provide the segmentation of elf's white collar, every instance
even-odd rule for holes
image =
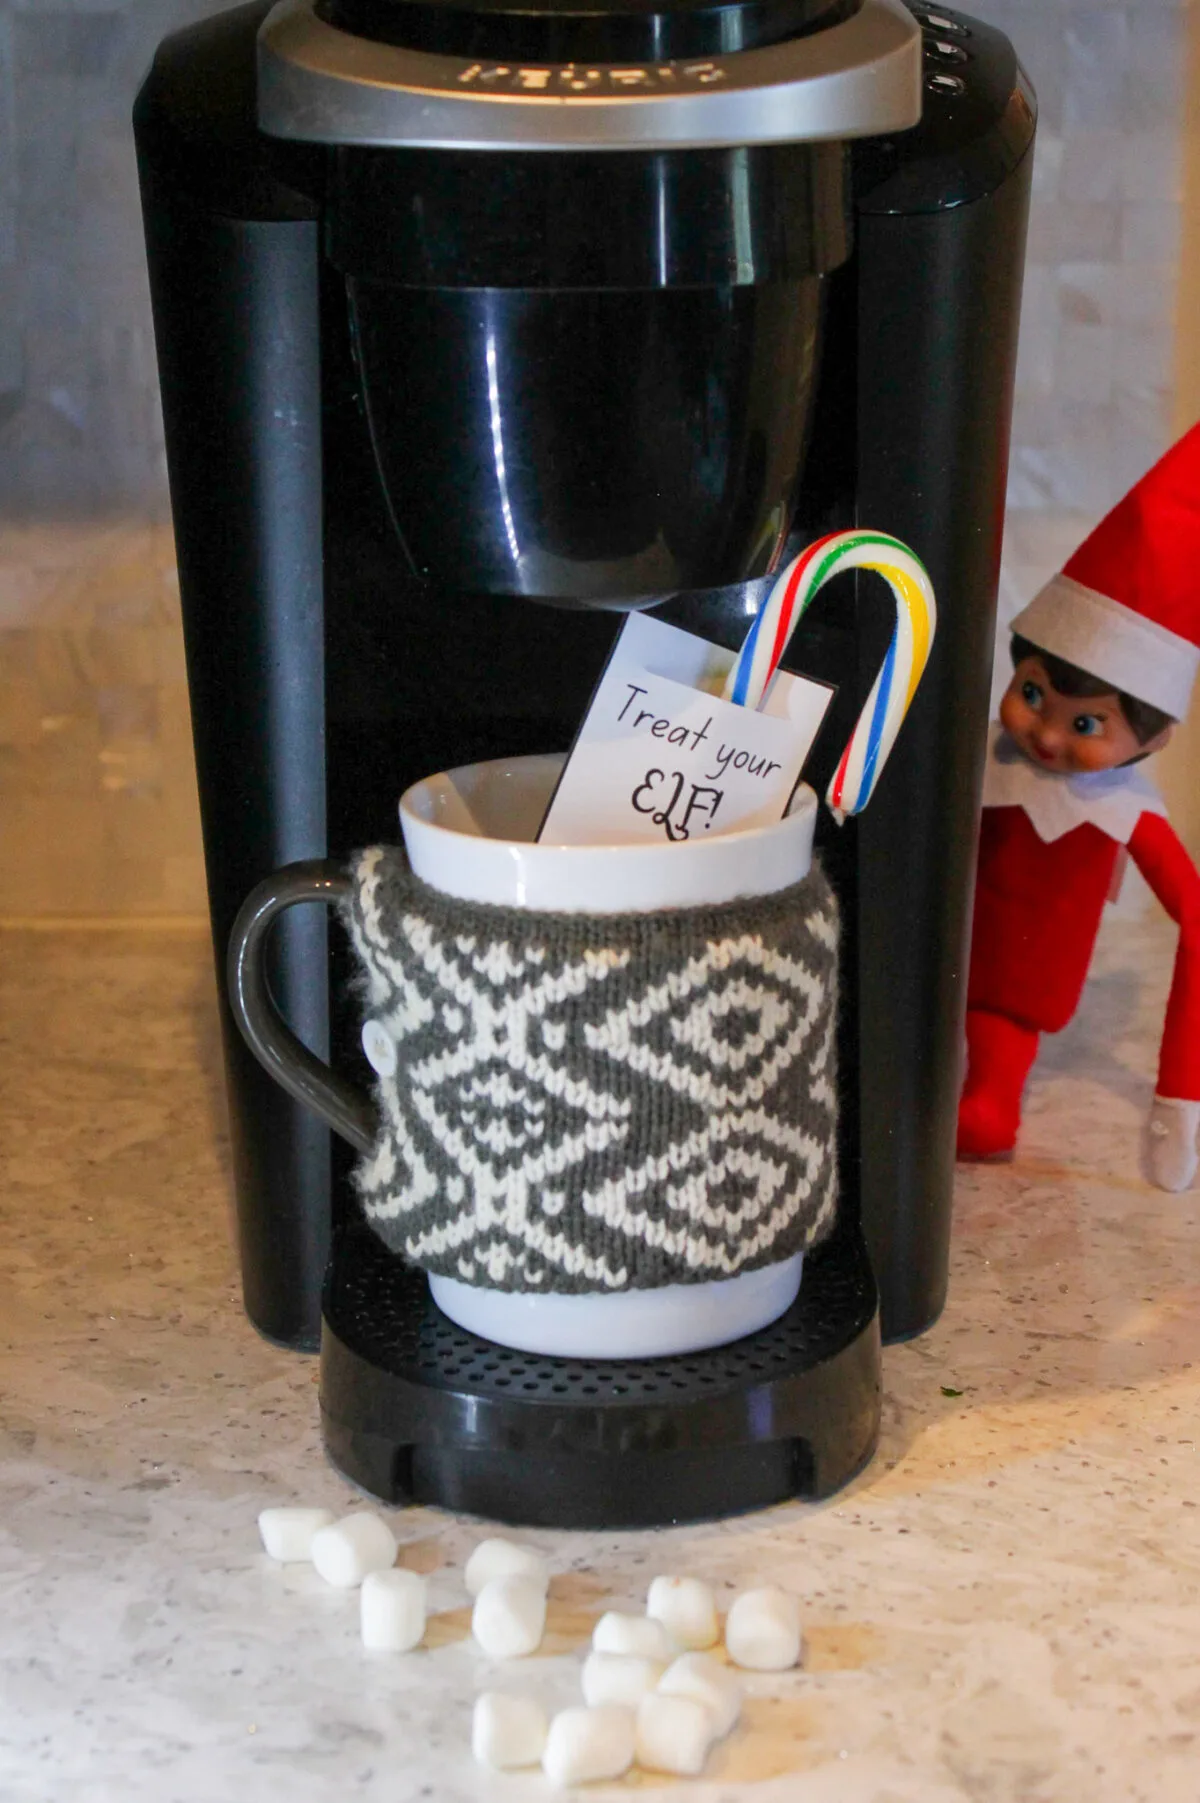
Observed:
[[[983,795],[984,807],[1019,806],[1025,810],[1039,837],[1049,844],[1082,824],[1091,823],[1120,844],[1127,844],[1143,812],[1166,815],[1166,805],[1141,764],[1083,775],[1066,776],[1038,768],[1025,757],[1001,725],[995,723],[990,729]]]

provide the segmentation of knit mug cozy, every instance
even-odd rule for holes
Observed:
[[[837,1194],[836,1103],[837,912],[829,884],[817,864],[804,880],[774,894],[711,906],[622,915],[557,914],[468,902],[444,895],[415,878],[399,848],[372,848],[356,858],[345,916],[359,961],[365,1015],[395,1043],[394,1071],[377,1077],[378,1137],[354,1176],[367,1220],[388,1246],[431,1273],[510,1292],[604,1293],[719,1280],[787,1259],[823,1238],[833,1226]]]

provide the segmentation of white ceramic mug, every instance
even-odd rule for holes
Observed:
[[[441,772],[411,786],[400,800],[400,823],[411,868],[430,887],[460,900],[550,912],[629,913],[711,905],[767,895],[802,881],[811,867],[818,798],[808,786],[798,787],[785,818],[772,824],[693,841],[555,847],[534,840],[565,759],[561,754],[496,760]],[[639,1359],[683,1354],[730,1342],[769,1325],[790,1307],[800,1288],[803,1253],[724,1280],[600,1294],[564,1295],[501,1291],[430,1275],[433,1298],[449,1318],[479,1336],[526,1352],[582,1358]],[[371,1099],[324,1065],[293,1036],[275,1008],[267,988],[264,957],[269,926],[286,907],[315,900],[339,903],[351,890],[350,877],[333,863],[289,866],[258,886],[243,906],[231,935],[228,988],[235,1017],[251,1048],[278,1082],[365,1154],[373,1147],[377,1120]],[[363,1047],[376,1069],[389,1075],[397,1052],[366,1026]]]
[[[571,846],[534,842],[564,761],[562,754],[490,761],[439,773],[410,787],[400,801],[400,823],[411,868],[429,886],[461,900],[553,912],[626,913],[717,904],[769,894],[803,880],[811,866],[818,798],[808,786],[798,787],[786,817],[768,826],[693,841]],[[643,1358],[687,1353],[730,1342],[770,1324],[792,1304],[800,1287],[803,1253],[782,1262],[718,1281],[583,1296],[498,1291],[433,1274],[429,1280],[434,1300],[452,1320],[482,1337],[526,1351],[574,1357]]]

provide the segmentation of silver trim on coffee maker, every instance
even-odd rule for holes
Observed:
[[[725,56],[633,65],[508,63],[431,54],[358,38],[326,23],[315,13],[315,0],[280,0],[264,21],[258,39],[258,118],[261,129],[272,136],[318,143],[473,150],[573,151],[619,149],[662,150],[842,139],[908,129],[921,119],[921,46],[920,26],[899,0],[865,0],[860,11],[841,24],[772,46]]]

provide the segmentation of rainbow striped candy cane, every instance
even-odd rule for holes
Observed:
[[[825,797],[837,819],[860,812],[870,799],[924,671],[936,627],[936,603],[929,575],[911,549],[889,535],[867,530],[851,530],[828,535],[807,548],[781,573],[753,624],[725,684],[723,699],[758,709],[798,621],[820,588],[834,576],[852,567],[875,570],[888,582],[896,603],[896,623],[885,659]]]

